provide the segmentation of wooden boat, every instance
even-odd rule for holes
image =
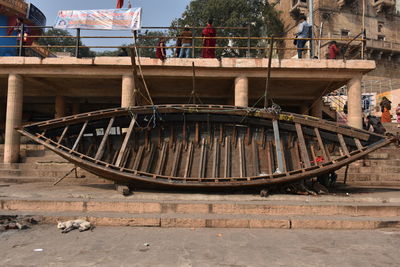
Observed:
[[[19,129],[20,133],[43,145],[81,168],[117,183],[138,185],[153,188],[218,188],[243,188],[256,187],[261,188],[274,184],[295,182],[332,172],[392,142],[391,138],[308,116],[280,112],[275,110],[213,105],[159,105],[111,109],[92,112],[26,125]]]

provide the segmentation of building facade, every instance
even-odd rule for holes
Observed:
[[[400,0],[313,0],[314,18],[314,36],[325,40],[314,41],[314,54],[319,58],[326,58],[328,44],[330,39],[335,39],[342,49],[342,57],[351,58],[360,58],[371,59],[377,61],[377,69],[364,77],[365,85],[375,84],[373,88],[367,90],[379,91],[383,91],[400,88],[400,81],[399,77],[400,65]],[[297,29],[297,20],[300,15],[303,14],[310,18],[310,5],[309,0],[270,0],[281,13],[281,17],[285,25],[284,37],[293,37]],[[365,46],[359,41],[350,42],[354,37],[362,38],[363,27],[365,28],[366,38]],[[283,57],[288,58],[296,56],[296,50],[285,50]],[[293,41],[286,41],[283,45],[286,47],[293,47]],[[383,85],[378,82],[382,81]]]

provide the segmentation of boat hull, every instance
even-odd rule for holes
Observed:
[[[266,186],[297,182],[333,172],[392,142],[390,138],[311,117],[287,113],[278,113],[273,110],[243,108],[227,106],[181,105],[168,105],[164,106],[149,106],[98,111],[27,125],[19,129],[20,133],[41,144],[72,163],[92,173],[115,182],[149,188],[178,189],[187,189],[262,188]]]

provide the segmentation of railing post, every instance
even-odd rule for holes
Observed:
[[[21,32],[20,35],[19,50],[18,54],[19,56],[23,56],[23,51],[24,47],[23,49],[24,42],[23,40],[24,40],[25,29],[25,25],[22,23],[20,27]]]
[[[248,45],[247,53],[247,57],[250,58],[251,52],[251,38],[250,40],[251,36],[251,26],[252,25],[248,24],[247,29],[248,38],[247,47]]]
[[[76,31],[76,44],[75,53],[75,57],[78,58],[80,57],[79,53],[80,47],[80,28],[77,28]]]
[[[194,32],[194,28],[192,28],[192,58],[195,58],[195,45]]]

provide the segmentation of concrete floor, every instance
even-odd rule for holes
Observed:
[[[400,246],[400,231],[389,230],[381,231],[327,231],[305,230],[255,230],[233,229],[176,229],[105,227],[98,227],[92,232],[80,233],[76,231],[66,234],[61,234],[55,226],[43,225],[24,231],[7,232],[0,234],[0,266],[185,266],[317,266],[397,266],[400,261],[398,250]],[[34,249],[43,249],[43,252],[35,252]]]

